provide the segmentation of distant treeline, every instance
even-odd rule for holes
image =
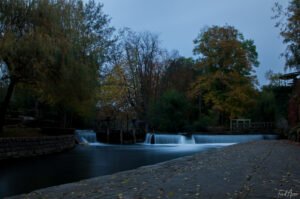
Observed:
[[[254,69],[259,66],[257,50],[253,40],[247,39],[234,27],[229,25],[208,27],[203,29],[194,40],[194,54],[196,58],[181,57],[176,51],[169,52],[161,46],[159,36],[150,32],[135,32],[127,28],[117,31],[110,25],[110,19],[103,11],[103,5],[92,1],[85,3],[81,0],[67,1],[46,0],[42,1],[23,0],[19,1],[2,0],[0,4],[0,91],[1,105],[0,122],[1,132],[6,116],[28,115],[41,120],[52,120],[65,127],[92,126],[98,120],[103,121],[108,118],[122,121],[143,120],[150,129],[161,131],[199,131],[211,126],[228,126],[231,118],[249,118],[254,121],[269,122],[277,122],[287,117],[288,101],[292,91],[288,88],[276,83],[280,76],[269,72],[270,85],[259,88]],[[293,55],[292,46],[287,49],[287,67],[299,69],[299,55]],[[288,20],[287,24],[282,23],[282,34],[287,44],[291,42],[298,45],[285,31],[289,31],[289,23],[299,23],[299,21]],[[292,9],[300,1],[292,1],[286,15],[291,18],[294,13],[299,13],[299,8]],[[276,5],[279,10],[284,9]]]

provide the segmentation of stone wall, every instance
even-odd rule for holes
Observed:
[[[61,152],[67,149],[72,149],[75,145],[75,140],[74,135],[66,135],[62,136],[49,136],[41,137],[19,138],[0,138],[0,160],[14,158],[27,157],[31,157],[40,155],[44,155],[54,153]]]

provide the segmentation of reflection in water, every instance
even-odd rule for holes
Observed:
[[[111,145],[99,144],[95,146],[78,146],[73,150],[65,153],[36,158],[5,161],[1,162],[0,167],[0,198],[7,196],[29,192],[37,189],[76,181],[93,177],[110,174],[117,172],[136,168],[141,166],[153,164],[164,161],[195,153],[201,151],[226,146],[229,144],[222,144],[184,145],[135,145]]]

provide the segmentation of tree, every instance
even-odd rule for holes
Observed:
[[[46,2],[16,1],[1,1],[0,6],[0,18],[0,29],[1,33],[0,38],[0,45],[1,67],[5,69],[6,74],[2,74],[2,79],[8,79],[8,84],[7,93],[1,106],[0,119],[0,131],[2,131],[5,116],[10,100],[16,85],[21,82],[33,84],[35,80],[39,77],[38,73],[43,70],[53,71],[53,67],[44,68],[40,65],[50,66],[54,65],[52,58],[57,48],[53,45],[58,35],[54,17],[52,21],[51,14],[39,17],[38,8],[41,13],[52,13],[45,10],[49,8]],[[47,28],[45,24],[52,28],[47,34],[46,30]]]
[[[65,59],[60,66],[61,77],[57,80],[50,79],[42,82],[43,86],[41,90],[44,101],[50,102],[60,108],[62,115],[72,117],[73,113],[86,117],[93,111],[95,111],[95,107],[99,85],[99,71],[103,65],[108,59],[109,48],[114,43],[114,39],[112,38],[113,28],[109,26],[109,17],[102,12],[103,5],[95,2],[96,1],[89,1],[85,4],[81,1],[77,1],[76,4],[70,6],[65,12],[69,13],[66,18],[68,31],[66,36],[69,40],[70,45],[67,56],[65,54]],[[56,84],[55,89],[51,86]],[[61,93],[65,93],[67,95],[61,95]]]
[[[130,104],[128,100],[128,90],[126,81],[123,69],[120,66],[116,65],[102,78],[100,88],[98,94],[98,104],[99,112],[98,116],[103,119],[109,117],[115,119],[123,120],[127,120],[135,118],[133,108]]]
[[[85,105],[91,99],[91,95],[97,84],[97,71],[105,59],[106,48],[111,44],[110,35],[113,29],[108,26],[109,20],[107,16],[102,13],[102,5],[90,0],[86,5],[80,0],[69,1],[49,0],[38,1],[28,0],[13,1],[7,0],[0,1],[0,57],[1,67],[6,73],[2,75],[2,79],[6,79],[8,83],[8,89],[4,100],[1,105],[0,122],[0,132],[4,124],[5,115],[13,92],[17,84],[23,84],[34,88],[41,98],[49,103],[54,104],[70,105],[73,108],[79,108],[79,112],[85,111],[81,105]]]
[[[288,7],[284,10],[283,6],[278,3],[275,4],[274,11],[277,14],[273,17],[280,20],[275,25],[281,29],[280,35],[284,38],[283,42],[287,45],[286,51],[282,54],[286,58],[285,69],[289,68],[290,69],[294,69],[299,72],[300,70],[300,0],[290,0]],[[288,110],[288,117],[290,125],[293,126],[299,123],[300,117],[299,109],[300,105],[300,94],[299,79],[294,82],[293,90],[289,97],[290,97],[289,101]]]
[[[276,24],[277,27],[280,27],[281,33],[280,33],[284,40],[283,42],[288,45],[287,46],[286,50],[283,54],[286,59],[286,68],[297,69],[295,70],[300,70],[300,0],[294,0],[290,1],[289,5],[286,10],[280,4],[276,3],[274,8],[273,9],[276,14],[274,18],[279,20]]]
[[[224,124],[225,120],[229,118],[233,118],[243,116],[245,113],[254,102],[254,98],[256,94],[255,87],[255,83],[256,77],[252,75],[253,67],[258,65],[256,48],[252,40],[245,40],[242,34],[232,26],[225,26],[221,27],[217,26],[212,26],[202,31],[193,43],[195,43],[194,54],[199,55],[198,66],[202,73],[195,82],[191,94],[195,96],[201,96],[206,105],[219,112],[220,124]]]
[[[172,59],[168,65],[167,66],[164,74],[163,74],[161,86],[163,91],[171,90],[175,90],[186,95],[191,87],[192,84],[195,80],[197,73],[195,66],[195,62],[192,58],[188,58],[180,57],[178,58]]]
[[[189,117],[191,110],[192,106],[183,94],[178,92],[179,91],[171,90],[166,92],[165,92],[159,100],[151,105],[148,115],[150,121],[152,126],[157,130],[170,132],[174,132],[183,131],[186,126],[189,122]]]
[[[149,32],[136,33],[126,29],[121,32],[119,37],[119,41],[114,50],[112,60],[115,66],[120,66],[122,69],[124,82],[126,83],[128,104],[133,107],[139,119],[146,119],[146,113],[151,102],[156,100],[160,93],[160,81],[168,61],[168,57],[167,52],[160,47],[158,36]]]
[[[263,87],[262,89],[257,96],[256,105],[250,112],[252,112],[251,116],[252,116],[254,121],[274,122],[276,122],[276,120],[279,115],[279,107],[278,109],[277,100],[279,100],[275,98],[275,95],[271,87]]]

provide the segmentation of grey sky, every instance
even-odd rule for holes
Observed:
[[[100,0],[104,5],[104,12],[112,18],[112,25],[117,28],[129,27],[135,31],[150,31],[159,34],[163,47],[169,50],[178,50],[181,55],[188,57],[193,56],[193,41],[203,27],[214,25],[232,25],[242,32],[246,39],[254,39],[259,55],[260,67],[256,70],[260,85],[268,83],[264,76],[266,71],[271,69],[275,72],[283,72],[284,59],[279,56],[285,48],[279,35],[279,30],[274,27],[275,21],[270,18],[274,15],[272,8],[276,0]],[[277,0],[277,1],[286,6],[289,0]]]

